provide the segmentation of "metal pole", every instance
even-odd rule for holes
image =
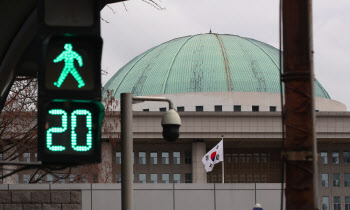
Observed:
[[[317,155],[314,123],[315,119],[314,92],[313,55],[312,34],[312,0],[295,0],[293,1],[283,0],[283,57],[284,61],[283,70],[283,80],[285,84],[285,118],[286,134],[284,158],[286,159],[286,187],[285,191],[286,199],[286,210],[302,209],[307,210],[318,209],[317,182]]]
[[[133,118],[132,107],[132,93],[122,93],[121,96],[121,156],[122,160],[121,169],[121,190],[122,210],[133,210],[133,161],[132,163],[133,157],[132,158],[133,149],[133,143],[132,122]]]

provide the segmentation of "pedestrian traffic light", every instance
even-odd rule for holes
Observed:
[[[46,81],[40,87],[42,92],[58,95],[62,95],[65,97],[69,96],[75,99],[84,99],[87,97],[100,97],[101,93],[101,76],[100,65],[101,59],[102,41],[100,37],[88,36],[78,36],[63,35],[59,36],[54,36],[48,39],[43,51],[45,52],[43,66],[43,70],[40,76],[42,81]]]
[[[46,0],[38,0],[38,22],[42,47],[41,64],[39,69],[38,96],[38,159],[44,163],[55,164],[80,164],[101,162],[101,150],[100,141],[102,120],[104,111],[101,101],[101,68],[102,40],[100,36],[99,0],[62,0],[58,1]]]

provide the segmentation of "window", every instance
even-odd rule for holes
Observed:
[[[203,112],[204,108],[203,110],[203,106],[196,106],[196,112]]]
[[[179,174],[173,174],[173,183],[180,183],[181,181],[181,175]]]
[[[30,153],[23,153],[23,161],[26,162],[30,162]]]
[[[162,152],[162,164],[169,164],[169,153],[167,152]]]
[[[339,164],[339,152],[332,152],[332,164]]]
[[[160,112],[165,112],[166,110],[166,108],[164,107],[160,108],[159,109]]]
[[[350,210],[350,197],[348,196],[346,196],[345,199],[345,210]]]
[[[66,183],[66,182],[65,178],[66,174],[58,174],[58,183],[62,183],[60,184]]]
[[[186,151],[185,154],[185,164],[192,164],[192,152],[190,151]]]
[[[329,210],[329,197],[322,197],[322,210]]]
[[[88,176],[86,174],[82,174],[80,178],[81,178],[81,183],[88,183]]]
[[[349,164],[350,162],[350,152],[343,152],[344,165],[345,164]]]
[[[70,174],[69,177],[69,182],[71,182],[71,183],[76,181],[76,175],[74,174]]]
[[[144,112],[149,112],[149,109],[143,109]]]
[[[222,106],[220,105],[215,105],[214,109],[216,113],[217,112],[222,112]]]
[[[345,173],[344,176],[344,186],[346,187],[350,187],[350,173]]]
[[[41,174],[35,174],[34,179],[34,181],[38,182],[36,183],[41,183],[42,182],[41,179]],[[40,179],[40,180],[39,181],[39,179]]]
[[[328,156],[327,152],[321,152],[321,164],[328,164]]]
[[[139,164],[146,164],[146,152],[139,152]]]
[[[234,105],[234,112],[241,112],[241,105]]]
[[[177,107],[177,111],[180,112],[184,112],[185,111],[185,107],[181,106],[183,107]]]
[[[341,200],[340,196],[334,196],[333,202],[334,208],[332,209],[337,210],[341,210]]]
[[[23,183],[25,184],[29,184],[30,178],[30,174],[23,174]]]
[[[173,164],[180,164],[180,152],[173,152]]]
[[[255,112],[259,112],[259,106],[255,105],[252,106],[252,111]]]
[[[151,183],[158,183],[158,174],[151,174]]]
[[[146,174],[139,174],[139,183],[146,183]]]
[[[321,183],[322,187],[328,187],[328,174],[323,174],[321,175],[322,179],[322,185]]]
[[[157,164],[157,152],[151,152],[150,155],[150,163],[153,164]]]
[[[333,173],[333,187],[339,187],[340,185],[340,174],[338,173]]]
[[[121,152],[116,152],[116,164],[121,164]]]
[[[190,173],[186,173],[185,176],[185,183],[192,183],[192,174]]]
[[[121,183],[121,174],[119,173],[117,174],[116,175],[116,183]]]
[[[53,175],[52,174],[48,174],[46,178],[47,182],[52,183],[53,183]]]
[[[169,174],[162,174],[162,183],[169,183]]]
[[[276,106],[270,106],[270,112],[276,112]]]

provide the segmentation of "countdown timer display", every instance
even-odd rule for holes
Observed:
[[[95,161],[96,156],[100,156],[100,139],[101,133],[100,133],[103,115],[103,105],[97,101],[56,100],[53,100],[46,105],[40,115],[45,115],[40,117],[39,128],[40,132],[39,139],[40,143],[39,148],[43,157],[38,157],[44,162],[50,162],[54,163],[65,162],[68,160],[72,163],[90,162]]]

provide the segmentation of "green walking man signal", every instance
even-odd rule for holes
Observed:
[[[73,48],[72,44],[68,43],[67,42],[64,46],[65,51],[64,51],[57,57],[52,61],[55,63],[59,62],[63,60],[64,60],[65,64],[65,65],[58,79],[55,83],[53,84],[59,88],[62,84],[70,72],[72,74],[75,79],[78,83],[78,88],[85,86],[85,82],[84,81],[74,66],[74,62],[75,58],[77,60],[80,67],[84,66],[83,65],[83,61],[81,56],[76,52],[72,50]]]

